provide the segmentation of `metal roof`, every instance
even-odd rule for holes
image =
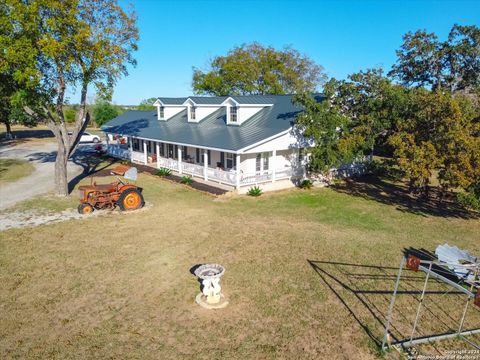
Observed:
[[[239,150],[286,131],[292,127],[296,114],[301,111],[300,107],[292,104],[292,95],[271,95],[265,96],[234,97],[252,103],[255,97],[258,104],[272,103],[274,105],[262,109],[240,125],[226,125],[226,108],[222,107],[197,123],[188,122],[186,109],[166,121],[158,121],[156,111],[128,111],[107,123],[102,128],[104,132],[133,136],[143,138],[188,145],[234,151]]]

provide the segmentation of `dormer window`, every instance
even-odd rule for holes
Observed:
[[[191,120],[195,120],[196,118],[196,108],[193,106],[191,106],[190,111],[190,118]]]
[[[230,109],[230,122],[235,123],[236,123],[238,118],[237,117],[237,112],[238,108],[236,106],[232,106]]]
[[[159,108],[159,117],[160,119],[164,119],[165,115],[164,112],[164,108],[165,107],[161,106]]]

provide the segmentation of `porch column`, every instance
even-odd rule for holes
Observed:
[[[157,168],[160,168],[160,153],[159,142],[156,142],[156,150],[157,164]]]
[[[128,138],[129,142],[129,147],[130,157],[130,161],[133,162],[133,137],[130,137]]]
[[[144,164],[147,165],[148,163],[147,145],[147,144],[145,140],[142,140],[143,142],[144,159]]]
[[[236,189],[239,190],[240,188],[240,179],[241,175],[240,168],[241,160],[241,156],[240,154],[236,154]]]
[[[272,177],[272,182],[275,182],[276,180],[276,150],[273,150],[272,155],[272,166],[273,170]]]
[[[208,181],[208,170],[207,172],[208,166],[208,154],[207,150],[204,150],[203,156],[204,168],[204,180]]]
[[[179,145],[178,147],[178,151],[177,155],[178,161],[178,168],[179,174],[182,174],[182,149]]]

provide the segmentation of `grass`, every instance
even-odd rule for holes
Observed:
[[[35,169],[33,165],[28,161],[24,160],[10,159],[5,159],[1,158],[0,161],[0,185],[3,185],[7,183],[14,182],[33,173]]]
[[[480,255],[480,221],[415,214],[399,210],[394,206],[328,189],[294,190],[264,195],[260,198],[240,197],[214,199],[209,196],[151,176],[139,175],[138,185],[144,188],[144,197],[152,205],[144,211],[76,220],[29,229],[5,230],[0,238],[0,358],[249,358],[264,359],[287,358],[372,359],[380,356],[374,339],[382,336],[379,319],[384,319],[390,296],[385,294],[354,293],[348,289],[391,290],[402,250],[410,246],[434,250],[437,245],[447,242]],[[226,266],[221,288],[231,304],[225,309],[213,312],[202,309],[193,302],[200,285],[189,271],[195,264],[215,262]],[[451,322],[459,315],[452,295],[428,296],[419,332],[423,333]],[[398,325],[412,318],[417,302],[412,294],[399,300],[400,313],[395,313],[396,331],[408,334],[408,327]],[[422,288],[421,274],[408,273],[408,281],[401,286]],[[480,315],[472,308],[466,326],[478,325]],[[464,342],[447,342],[448,350],[465,347]],[[443,315],[439,321],[429,311]],[[440,305],[448,310],[448,316],[439,310]]]
[[[60,197],[53,195],[40,195],[27,200],[22,201],[7,209],[0,211],[0,215],[3,212],[16,211],[20,212],[33,210],[41,212],[60,212],[72,208],[76,208],[79,203],[78,198],[75,198],[76,192],[67,197]]]

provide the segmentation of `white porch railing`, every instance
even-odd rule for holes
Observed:
[[[111,144],[109,144],[107,148],[107,154],[114,157],[124,159],[130,159],[130,151],[127,147],[123,147],[119,145]]]
[[[225,171],[220,169],[212,168],[207,168],[207,175],[208,179],[211,179],[220,182],[220,183],[224,183],[232,185],[236,185],[236,173],[234,170],[230,171]]]
[[[204,175],[204,167],[200,165],[186,162],[182,162],[182,172],[194,176],[203,177]]]
[[[145,160],[145,154],[142,152],[132,151],[131,154],[131,161],[138,162],[143,164]]]
[[[170,158],[165,158],[161,157],[158,159],[158,163],[160,167],[163,167],[175,170],[179,171],[178,170],[178,161],[174,159]]]

